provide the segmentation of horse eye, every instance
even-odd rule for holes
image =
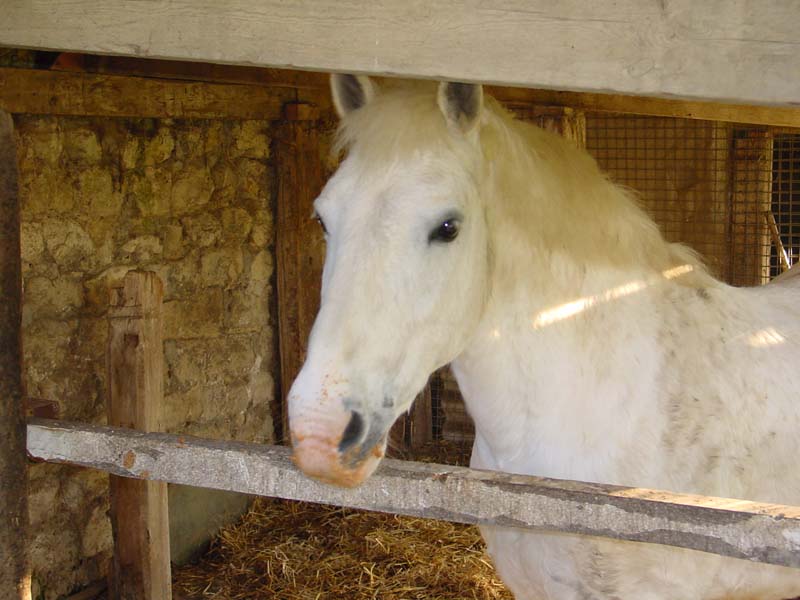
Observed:
[[[454,241],[458,235],[460,222],[456,219],[448,219],[432,231],[429,236],[429,242],[441,242],[448,243]]]
[[[317,214],[315,212],[314,217],[319,224],[322,229],[323,233],[327,236],[328,232],[324,222],[321,217]]]

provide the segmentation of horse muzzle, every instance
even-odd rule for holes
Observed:
[[[373,473],[385,452],[387,428],[379,425],[380,420],[373,419],[368,422],[359,411],[340,409],[322,414],[308,414],[296,417],[291,422],[291,433],[294,461],[304,474],[319,481],[342,487],[354,487],[360,484]]]

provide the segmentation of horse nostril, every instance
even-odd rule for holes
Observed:
[[[364,431],[364,421],[361,415],[355,411],[351,411],[351,418],[343,433],[339,446],[339,451],[344,452],[356,444],[356,442],[360,440]]]

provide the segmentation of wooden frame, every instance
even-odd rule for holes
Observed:
[[[21,342],[22,306],[20,236],[20,210],[13,122],[9,114],[0,109],[0,558],[0,597],[23,600],[30,597],[30,567],[28,557],[28,475],[25,455],[26,437],[23,403]]]
[[[118,73],[88,73],[6,68],[0,67],[0,108],[14,114],[51,114],[81,116],[175,118],[179,117],[274,120],[282,118],[286,102],[302,102],[317,107],[321,116],[332,110],[326,77],[320,74],[205,64],[193,66],[200,80],[187,81],[181,77],[174,62],[164,61],[117,61]],[[597,93],[572,92],[490,86],[486,92],[508,106],[531,105],[559,106],[587,111],[612,112],[800,128],[800,107],[757,106]]]
[[[800,508],[631,488],[490,472],[450,466],[385,459],[374,476],[359,488],[348,490],[310,481],[292,464],[290,448],[204,439],[39,419],[30,420],[28,427],[28,452],[37,459],[104,470],[120,476],[207,487],[217,489],[469,523],[584,534],[669,545],[762,562],[800,568]]]
[[[635,0],[605,0],[589,3],[580,0],[512,2],[485,5],[457,0],[412,5],[394,0],[300,0],[288,3],[277,0],[243,0],[237,3],[197,3],[190,0],[160,0],[144,3],[115,0],[99,4],[90,0],[54,0],[46,2],[13,2],[5,8],[0,27],[0,45],[105,54],[416,77],[449,79],[530,87],[728,101],[791,106],[800,98],[800,55],[797,51],[800,10],[783,0],[730,0],[722,11],[716,5],[688,0],[664,3]]]
[[[319,110],[308,103],[287,104],[284,111],[284,121],[275,128],[273,156],[276,164],[277,183],[275,212],[276,228],[275,255],[278,308],[277,313],[280,368],[280,396],[286,398],[290,387],[305,361],[308,338],[319,308],[324,251],[324,238],[320,227],[313,218],[313,203],[324,184],[319,148]],[[280,429],[281,441],[289,442],[287,405],[284,401],[281,408]]]
[[[57,115],[154,118],[253,119],[275,120],[281,117],[284,104],[295,99],[295,93],[290,89],[249,85],[242,86],[204,82],[177,81],[125,76],[7,68],[0,68],[0,108],[14,114],[46,114]]]

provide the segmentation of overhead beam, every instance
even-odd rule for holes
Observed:
[[[0,44],[5,46],[209,62],[448,79],[530,87],[702,99],[791,106],[800,100],[800,41],[800,6],[784,0],[737,0],[646,2],[639,0],[561,0],[509,0],[498,4],[449,0],[438,2],[400,2],[396,0],[247,0],[199,3],[194,0],[152,0],[147,2],[76,0],[13,0],[5,3],[0,28]]]
[[[284,103],[299,100],[315,104],[323,114],[332,109],[326,75],[315,73],[285,70],[236,67],[199,63],[117,58],[99,62],[97,57],[86,57],[87,66],[113,69],[115,73],[92,73],[0,68],[0,108],[15,114],[48,114],[86,116],[175,118],[281,119]],[[533,104],[574,108],[589,112],[596,111],[709,120],[762,125],[800,128],[800,107],[758,106],[581,92],[574,92],[490,86],[487,92],[508,106]]]
[[[800,128],[800,104],[794,107],[759,106],[755,105],[673,99],[642,96],[631,96],[616,94],[499,87],[491,87],[487,88],[488,93],[507,105],[524,105],[536,104],[566,107],[591,112],[605,112],[704,120],[783,127]]]
[[[99,469],[121,476],[160,481],[460,522],[572,533],[675,546],[761,562],[800,568],[800,508],[631,488],[489,472],[449,466],[385,459],[374,476],[359,488],[348,490],[328,486],[305,478],[292,463],[289,448],[204,439],[38,419],[32,419],[28,426],[28,453],[43,460]]]
[[[214,118],[275,120],[281,118],[284,104],[297,98],[294,90],[287,88],[167,80],[113,75],[0,68],[0,109],[13,114],[46,114],[82,116],[173,118]]]
[[[704,102],[606,93],[570,92],[553,90],[490,86],[487,91],[496,98],[507,104],[539,104],[574,108],[589,111],[600,111],[708,120],[787,127],[800,127],[800,104],[793,108],[712,102]],[[186,80],[293,88],[297,90],[299,100],[313,103],[323,111],[332,109],[327,74],[317,72],[230,65],[137,58],[74,54],[64,55],[72,66],[86,72],[149,78]]]

